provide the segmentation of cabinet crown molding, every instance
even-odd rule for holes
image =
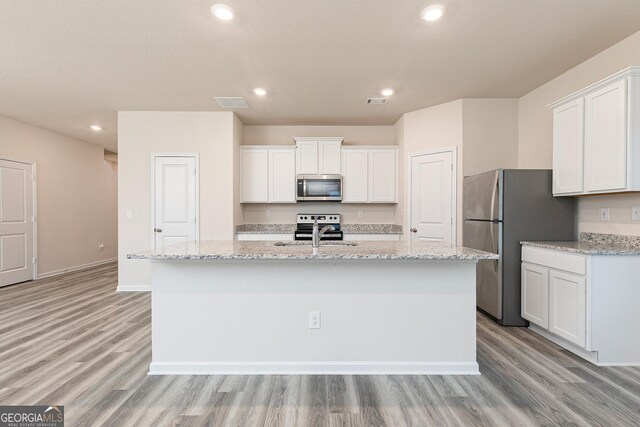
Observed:
[[[613,74],[605,78],[568,95],[552,103],[547,105],[547,108],[554,108],[571,100],[577,98],[606,86],[615,81],[632,76],[640,76],[640,66],[631,66]]]
[[[294,142],[307,141],[336,141],[343,142],[345,138],[346,137],[293,137]]]

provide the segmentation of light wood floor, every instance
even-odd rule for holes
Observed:
[[[116,294],[117,268],[113,265],[0,289],[0,404],[64,404],[68,426],[257,425],[381,426],[474,425],[500,426],[568,425],[640,426],[640,368],[597,368],[522,328],[502,328],[478,314],[478,354],[482,376],[146,376],[150,357],[150,295],[146,293]]]

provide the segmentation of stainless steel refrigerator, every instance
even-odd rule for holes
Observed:
[[[507,326],[525,326],[529,323],[521,317],[521,240],[576,240],[576,203],[573,197],[552,197],[552,170],[523,170],[501,169],[464,178],[463,205],[464,224],[463,235],[464,246],[500,254],[499,260],[480,261],[477,265],[477,306],[501,324]]]

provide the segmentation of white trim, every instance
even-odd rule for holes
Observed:
[[[340,147],[343,150],[359,150],[386,149],[384,150],[392,149],[399,150],[399,146],[397,145],[344,145]]]
[[[151,238],[151,248],[155,248],[155,234],[153,230],[155,223],[155,159],[158,157],[191,157],[195,159],[195,163],[196,177],[195,182],[196,186],[195,190],[196,194],[195,206],[196,220],[195,240],[200,240],[200,212],[199,201],[200,197],[199,186],[200,177],[199,172],[199,153],[195,152],[185,153],[172,153],[152,152],[150,155],[150,172],[150,197],[151,201],[150,206],[151,207],[150,218],[152,226],[150,230]]]
[[[240,150],[245,149],[294,149],[296,148],[295,144],[283,145],[284,144],[276,145],[268,145],[264,144],[266,145],[240,145],[239,148]]]
[[[150,292],[151,290],[151,286],[149,285],[118,285],[116,292]]]
[[[570,100],[584,95],[588,92],[596,90],[620,79],[636,75],[640,75],[640,66],[632,66],[624,69],[581,89],[545,106],[548,108],[554,108]]]
[[[412,185],[411,181],[412,173],[412,158],[417,156],[430,155],[450,152],[452,155],[452,181],[451,185],[452,191],[452,225],[452,245],[457,245],[458,209],[457,203],[458,183],[458,164],[457,147],[453,146],[429,150],[413,152],[408,154],[408,161],[406,170],[407,178],[407,190],[405,193],[405,207],[406,211],[404,228],[403,232],[405,240],[411,240],[411,228],[412,218],[411,203]]]
[[[345,137],[293,137],[294,142],[305,141],[340,141],[341,143],[344,141]]]
[[[119,258],[115,257],[104,260],[96,261],[80,265],[70,267],[62,269],[52,271],[44,273],[38,275],[38,279],[50,278],[51,277],[67,273],[74,272],[87,269],[96,267],[111,263],[117,262]]]
[[[307,375],[319,374],[328,375],[480,375],[479,366],[476,361],[462,362],[331,362],[320,361],[300,362],[296,361],[278,362],[242,362],[231,361],[227,362],[151,362],[148,375]]]

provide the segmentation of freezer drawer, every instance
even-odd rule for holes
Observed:
[[[477,306],[498,319],[502,319],[502,285],[501,260],[484,260],[477,263],[476,285],[477,301]],[[498,222],[480,221],[472,221],[466,220],[464,224],[463,245],[468,247],[498,254],[500,253],[502,232],[502,223]]]

